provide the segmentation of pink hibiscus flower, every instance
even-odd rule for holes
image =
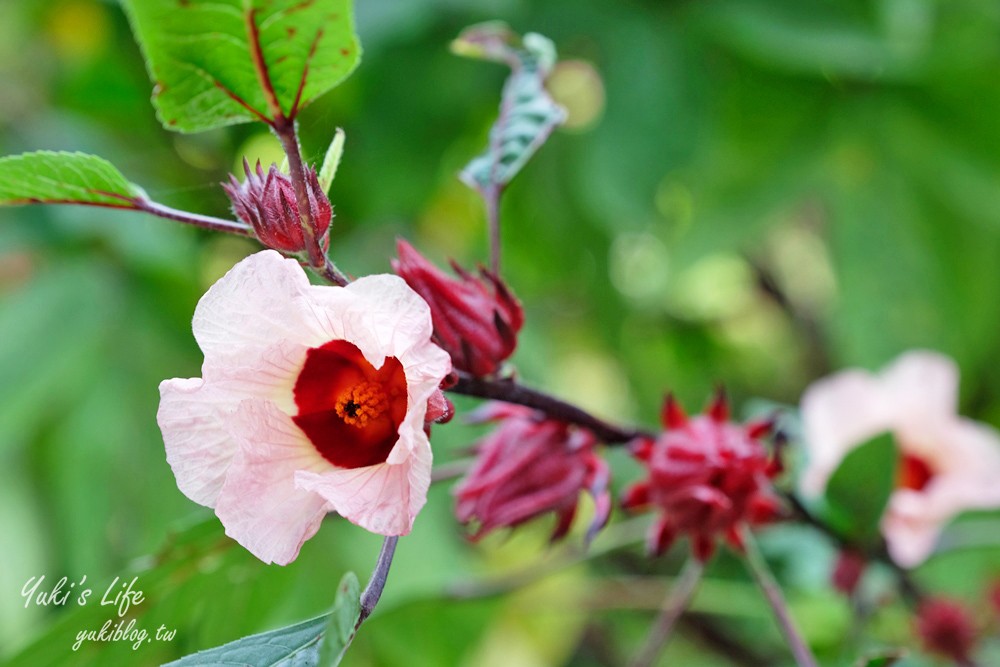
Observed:
[[[372,532],[387,535],[406,535],[427,498],[432,457],[424,421],[438,417],[444,405],[438,386],[450,369],[449,356],[430,341],[432,326],[428,305],[398,277],[387,275],[366,276],[345,287],[311,286],[297,262],[268,249],[244,259],[213,286],[199,302],[193,321],[194,336],[205,355],[201,378],[164,380],[158,417],[168,459],[181,491],[195,502],[213,508],[229,535],[263,561],[286,564],[295,559],[304,541],[316,533],[325,514],[334,511]]]
[[[820,495],[845,454],[881,433],[891,432],[901,455],[896,484],[880,526],[892,558],[906,568],[921,564],[932,552],[942,527],[964,509],[1000,507],[1000,435],[991,427],[957,416],[958,371],[953,361],[934,352],[914,351],[903,355],[878,375],[859,370],[846,370],[812,384],[803,396],[801,405],[805,442],[810,457],[799,484],[806,495]]]

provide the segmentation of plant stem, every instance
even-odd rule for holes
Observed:
[[[675,624],[689,604],[704,571],[704,564],[692,556],[686,563],[665,600],[660,614],[652,627],[641,651],[631,663],[630,667],[651,667],[670,638]]]
[[[366,587],[361,596],[360,605],[360,614],[355,629],[359,627],[373,611],[379,600],[384,588],[391,565],[398,540],[398,536],[387,536],[383,542],[376,565]]]
[[[180,222],[215,231],[228,232],[250,237],[254,236],[252,228],[244,223],[207,216],[171,208],[161,204],[145,199],[137,199],[132,201],[136,210],[151,214],[155,216]]]
[[[272,124],[272,128],[280,142],[288,160],[289,174],[295,193],[301,226],[310,264],[313,268],[320,269],[324,267],[324,254],[320,248],[319,241],[316,237],[309,200],[304,167],[297,133],[294,122],[281,117]]]
[[[302,158],[295,122],[281,116],[271,126],[279,140],[288,160],[289,174],[295,193],[302,232],[310,266],[320,275],[331,283],[342,286],[347,285],[350,281],[336,266],[320,245],[320,240],[315,233],[315,226],[309,201],[305,167]]]
[[[767,600],[799,667],[818,667],[818,663],[793,622],[780,587],[774,578],[749,529],[744,525],[739,532],[745,549],[746,562],[757,584]]]
[[[641,437],[654,438],[652,434],[638,429],[621,427],[608,423],[573,405],[539,391],[522,386],[510,379],[500,380],[492,380],[474,377],[459,371],[457,383],[446,390],[454,393],[504,401],[540,410],[550,417],[568,423],[575,424],[589,430],[603,442],[607,444],[617,444],[626,443]]]
[[[481,190],[485,203],[488,228],[490,252],[490,270],[496,276],[500,275],[501,240],[500,227],[500,198],[503,190],[500,185],[495,183]]]

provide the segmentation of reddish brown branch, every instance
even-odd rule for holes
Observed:
[[[495,380],[473,377],[460,371],[456,384],[449,388],[450,392],[522,405],[539,410],[551,418],[580,426],[590,431],[606,444],[620,444],[627,443],[640,437],[656,437],[651,433],[633,428],[616,426],[600,419],[580,408],[539,391],[522,386],[511,379]]]

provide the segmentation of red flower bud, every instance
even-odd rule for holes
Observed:
[[[743,550],[738,528],[743,524],[756,524],[773,520],[778,514],[779,504],[769,481],[778,468],[759,440],[767,431],[759,422],[742,425],[728,421],[729,410],[724,395],[720,392],[705,415],[688,418],[672,396],[667,397],[661,415],[665,431],[654,441],[633,450],[649,471],[649,479],[634,485],[625,491],[623,505],[628,509],[654,508],[662,512],[661,518],[652,526],[647,542],[650,553],[656,555],[665,551],[679,535],[685,534],[690,538],[694,555],[703,562],[712,556],[718,536],[724,537],[736,550]]]
[[[255,170],[251,170],[249,163],[244,159],[245,180],[241,185],[234,175],[230,175],[230,183],[224,183],[223,187],[232,203],[234,213],[242,220],[251,225],[260,241],[269,247],[283,252],[299,252],[306,250],[294,186],[288,176],[281,173],[273,163],[266,175],[258,160]],[[332,209],[329,201],[319,184],[315,170],[307,166],[305,173],[307,192],[314,236],[325,246],[327,241],[324,237],[329,228],[332,217]]]
[[[456,489],[456,516],[463,524],[476,523],[471,539],[476,540],[498,528],[516,526],[547,512],[555,512],[559,520],[551,539],[559,539],[567,533],[575,515],[580,491],[587,491],[593,496],[597,509],[587,535],[588,542],[606,522],[610,511],[610,496],[607,489],[609,473],[606,463],[592,451],[597,441],[591,433],[545,417],[532,409],[501,403],[489,403],[474,416],[480,421],[500,421],[500,425],[479,444],[477,462]]]
[[[971,653],[976,642],[976,628],[971,616],[964,606],[955,601],[942,598],[933,598],[922,603],[918,609],[915,624],[915,629],[926,650],[949,658],[960,664],[970,663]]]
[[[831,583],[836,590],[848,596],[853,595],[867,567],[867,561],[864,555],[852,549],[843,549],[838,555],[831,577]]]
[[[516,348],[517,340],[516,336],[524,321],[523,311],[518,301],[499,277],[480,267],[478,278],[451,262],[460,279],[451,278],[428,261],[406,241],[400,240],[396,243],[399,259],[392,262],[393,269],[410,287],[424,298],[430,306],[434,329],[434,341],[451,355],[454,368],[479,377],[494,374]]]

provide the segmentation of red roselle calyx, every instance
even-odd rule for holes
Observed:
[[[276,165],[272,164],[266,174],[259,161],[253,170],[244,158],[245,181],[241,184],[232,174],[229,182],[222,185],[232,204],[234,212],[241,220],[251,225],[260,241],[268,247],[284,252],[294,253],[307,251],[294,185],[288,176],[280,172]],[[313,237],[325,249],[328,242],[326,235],[332,219],[332,207],[318,180],[315,170],[308,166],[305,170],[306,191],[308,197]]]
[[[424,298],[430,306],[434,329],[434,341],[451,355],[454,368],[479,377],[493,375],[516,348],[518,332],[523,325],[524,317],[520,303],[498,276],[480,267],[478,278],[452,262],[451,264],[459,279],[451,278],[427,260],[406,241],[398,240],[397,245],[398,259],[392,262],[393,269],[410,287]]]
[[[867,567],[867,560],[863,554],[853,549],[843,549],[839,553],[831,575],[831,583],[836,590],[847,596],[853,595],[862,578]]]
[[[708,560],[714,551],[717,537],[723,537],[737,550],[742,551],[741,526],[759,524],[773,519],[778,515],[779,504],[771,485],[771,478],[781,470],[775,456],[765,450],[760,439],[772,430],[772,422],[764,421],[740,424],[729,421],[728,403],[721,391],[706,413],[689,419],[671,395],[667,397],[662,413],[664,432],[654,440],[646,439],[633,443],[633,454],[646,464],[650,479],[634,485],[625,492],[623,507],[633,510],[648,508],[661,510],[662,516],[652,525],[647,544],[650,554],[657,555],[664,552],[681,533],[690,536],[694,555],[702,561]]]
[[[544,513],[553,512],[558,516],[552,540],[566,536],[575,515],[581,490],[591,493],[596,505],[595,516],[588,530],[587,540],[591,540],[607,521],[611,504],[608,488],[609,471],[605,462],[593,451],[597,439],[589,432],[546,417],[541,413],[525,407],[501,403],[488,403],[473,416],[477,421],[499,421],[498,427],[478,444],[478,460],[456,489],[456,516],[462,524],[476,523],[471,539],[476,540],[498,528],[516,526]]]
[[[915,629],[926,650],[951,659],[960,664],[970,664],[971,654],[975,646],[977,633],[972,617],[963,605],[955,601],[942,598],[934,598],[925,601],[919,606],[915,623]]]

